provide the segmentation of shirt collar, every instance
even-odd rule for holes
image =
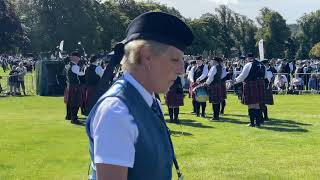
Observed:
[[[141,95],[145,101],[148,105],[150,107],[151,107],[155,96],[154,97],[154,93],[150,94],[138,81],[128,72],[125,72],[123,76],[125,80],[129,82],[130,84],[134,86]]]

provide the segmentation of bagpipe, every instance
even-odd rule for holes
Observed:
[[[110,60],[107,66],[106,67],[103,75],[99,81],[95,95],[91,100],[89,103],[89,105],[88,110],[86,115],[88,115],[91,110],[98,100],[111,86],[113,81],[114,75],[114,71],[118,71],[117,66],[119,65],[124,53],[124,45],[123,43],[119,43],[115,45],[114,50],[110,53],[107,55],[110,56]]]

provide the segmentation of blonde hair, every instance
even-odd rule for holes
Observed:
[[[155,41],[147,40],[134,40],[125,45],[124,51],[124,55],[121,61],[122,69],[122,70],[127,71],[134,71],[140,64],[140,50],[145,47],[151,48],[150,49],[153,54],[153,55],[158,56],[163,53],[167,50],[169,46]]]

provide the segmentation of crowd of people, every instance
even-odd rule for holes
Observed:
[[[192,101],[192,112],[196,117],[209,118],[213,121],[220,121],[225,111],[227,96],[227,91],[234,91],[242,104],[248,107],[249,126],[260,128],[269,118],[267,105],[274,105],[273,94],[278,92],[285,91],[292,93],[308,90],[318,93],[320,89],[320,63],[316,60],[259,59],[250,53],[238,58],[228,59],[221,57],[183,56],[183,50],[193,42],[193,34],[187,25],[177,17],[168,14],[157,12],[149,12],[137,17],[129,26],[126,38],[118,44],[119,51],[115,51],[114,57],[119,57],[122,65],[114,71],[110,83],[111,88],[97,101],[91,110],[90,106],[95,99],[99,84],[108,63],[95,54],[86,59],[77,51],[72,52],[69,56],[64,58],[65,66],[66,84],[64,94],[64,100],[66,107],[66,114],[65,119],[74,124],[82,124],[78,117],[78,111],[87,116],[86,128],[88,137],[93,171],[91,179],[101,178],[124,179],[171,179],[172,164],[175,165],[179,179],[182,177],[175,155],[170,133],[165,121],[158,93],[164,93],[165,103],[168,109],[170,123],[181,123],[179,118],[180,107],[184,105],[184,89],[188,89],[188,94]],[[0,62],[4,72],[9,71],[8,82],[10,88],[9,95],[26,95],[24,77],[28,71],[33,72],[35,65],[35,60],[18,56],[0,55]],[[207,103],[211,104],[213,114],[208,116],[207,109]],[[51,60],[62,60],[53,55]],[[159,26],[155,27],[154,21],[158,22]],[[169,27],[166,31],[161,27]]]
[[[285,92],[291,93],[295,93],[303,91],[308,91],[312,92],[319,93],[320,89],[320,60],[298,60],[276,59],[268,60],[267,67],[271,70],[274,75],[272,79],[271,78],[272,83],[271,85],[274,93]],[[232,83],[241,72],[243,69],[243,67],[247,62],[243,55],[239,58],[235,58],[229,59],[224,58],[223,66],[225,66],[228,73],[231,77],[231,79],[227,81],[227,90],[231,91],[235,90]],[[193,56],[187,56],[186,58],[189,62],[196,57]],[[205,62],[209,62],[206,59]]]
[[[20,55],[12,56],[7,55],[3,54],[5,55],[0,55],[0,62],[2,69],[4,73],[8,72],[8,76],[6,76],[7,78],[5,79],[7,84],[9,88],[7,92],[5,92],[7,96],[8,95],[15,96],[26,95],[25,80],[25,75],[29,72],[31,73],[35,68],[35,60],[31,57],[24,57]],[[0,83],[1,91],[3,90],[3,89]],[[5,77],[1,77],[2,79]]]

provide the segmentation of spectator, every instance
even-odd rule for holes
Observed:
[[[319,86],[318,82],[319,84],[316,74],[312,74],[310,80],[309,78],[308,86],[309,90],[313,90],[318,91],[319,90]]]
[[[18,90],[17,86],[18,88],[17,82],[18,84],[18,74],[19,72],[17,70],[15,65],[13,65],[11,71],[9,73],[9,77],[8,82],[10,89],[10,95],[18,95],[18,91],[17,88]]]
[[[26,67],[24,66],[23,62],[20,62],[19,65],[20,66],[15,69],[18,71],[17,84],[17,89],[20,94],[20,85],[24,94],[25,96],[26,94],[25,89],[24,76],[26,75],[27,71]]]
[[[304,77],[304,81],[307,83],[306,86],[307,91],[308,89],[308,83],[310,78],[310,73],[312,72],[312,68],[309,61],[307,61],[303,69],[304,73],[305,73]]]
[[[286,89],[288,81],[285,75],[277,74],[274,82],[274,85],[278,91],[282,91]]]
[[[302,78],[301,78],[299,74],[296,74],[294,78],[293,78],[291,82],[291,86],[292,90],[303,90],[304,84],[304,82]]]

